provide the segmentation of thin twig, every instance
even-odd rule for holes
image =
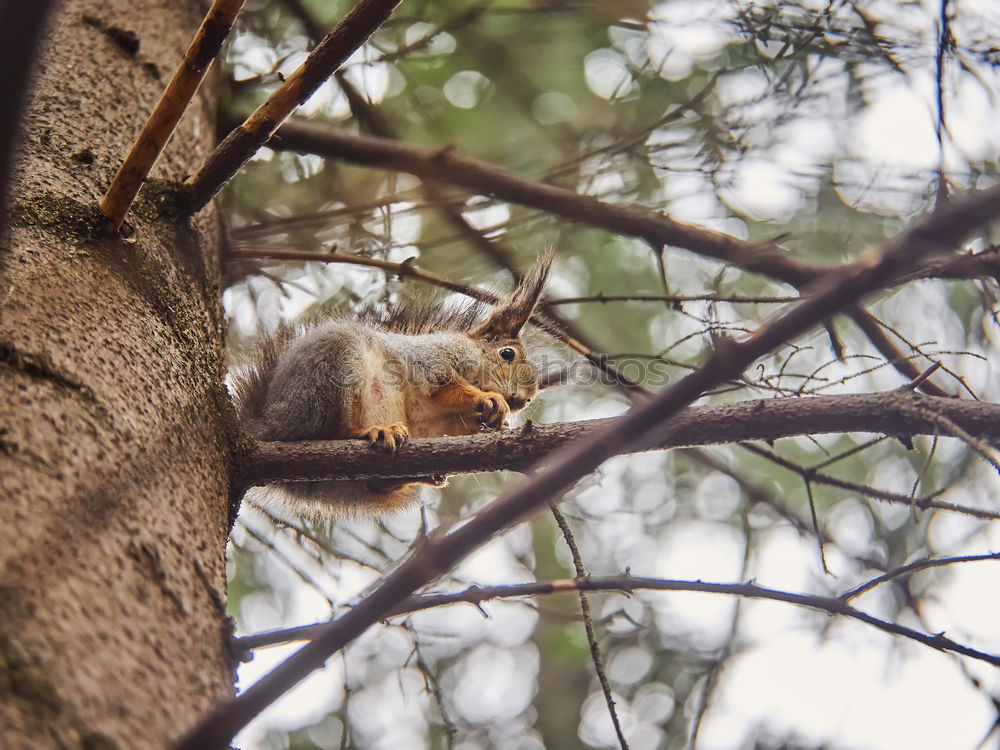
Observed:
[[[405,278],[413,278],[453,292],[464,295],[485,303],[493,303],[497,301],[497,297],[488,291],[453,281],[439,274],[423,270],[414,265],[415,257],[397,263],[369,257],[331,252],[315,252],[275,249],[269,245],[241,243],[233,246],[228,255],[229,259],[270,260],[278,262],[305,262],[338,263],[378,268],[389,274]]]
[[[780,504],[770,491],[749,480],[710,452],[700,448],[681,449],[680,453],[710,469],[724,474],[734,480],[745,495],[751,508],[762,505],[771,509],[787,522],[801,535],[815,534],[816,530],[806,521],[787,508]],[[819,543],[824,544],[829,540],[824,536],[820,536]]]
[[[902,389],[911,390],[915,390],[921,386],[928,378],[942,366],[940,362],[935,362],[930,366],[928,367],[911,380],[911,382],[903,386]]]
[[[815,471],[841,461],[865,450],[873,446],[886,440],[886,436],[884,435],[879,437],[857,444],[820,462],[810,466],[810,470]]]
[[[915,497],[883,490],[859,483],[849,481],[818,472],[813,467],[804,467],[777,454],[755,445],[744,443],[741,447],[757,454],[778,465],[804,477],[808,476],[813,482],[850,491],[866,497],[914,508],[943,510],[988,520],[1000,520],[1000,512],[949,503],[935,499],[943,490],[926,497]]]
[[[618,715],[610,684],[608,680],[599,646],[595,635],[589,599],[585,591],[581,589],[578,593],[583,621],[593,664],[615,732],[622,750],[629,750],[628,742],[624,735]],[[564,516],[555,503],[550,503],[550,509],[571,554],[577,580],[587,579],[588,575],[573,534]]]
[[[266,549],[278,560],[282,562],[308,587],[312,589],[328,602],[332,609],[336,606],[335,597],[331,596],[317,580],[305,569],[293,561],[277,547],[273,541],[260,532],[254,529],[243,520],[241,526],[244,532]]]
[[[812,488],[812,483],[810,477],[804,475],[803,478],[805,486],[813,531],[817,541],[818,550],[823,571],[830,576],[831,573],[827,563],[823,539]]]
[[[457,729],[456,725],[448,713],[443,694],[440,684],[434,672],[424,658],[417,640],[417,633],[410,631],[413,638],[413,652],[416,659],[416,665],[424,681],[426,690],[431,693],[441,718],[444,729],[446,746],[447,750],[453,750]]]
[[[968,385],[964,378],[941,361],[935,359],[921,348],[922,344],[917,344],[909,340],[897,329],[882,320],[872,316],[879,326],[892,334],[907,346],[917,355],[931,362],[938,362],[941,366],[941,370],[952,377],[973,399],[979,400],[978,396]],[[933,353],[937,356],[948,354],[974,357],[984,361],[987,359],[982,355],[967,351],[949,352],[944,350]],[[924,388],[925,392],[932,393],[930,389]],[[941,395],[934,392],[932,395]]]
[[[899,351],[884,332],[881,322],[867,311],[856,307],[849,312],[849,316],[869,340],[872,344],[899,373],[910,379],[911,383],[917,380],[919,372],[912,360]],[[924,392],[937,396],[950,396],[946,391],[924,377],[916,385],[921,385]]]
[[[839,595],[838,599],[847,602],[880,585],[896,578],[921,570],[961,563],[1000,559],[1000,553],[922,559],[906,564],[884,574],[871,579],[850,590]]]
[[[797,302],[801,298],[797,296],[759,296],[710,294],[694,295],[668,295],[646,294],[612,295],[600,293],[596,295],[547,299],[542,302],[543,307],[588,303],[633,302],[665,302],[673,304],[678,304],[688,302],[716,302],[740,304],[785,304]]]
[[[1000,474],[1000,463],[990,450],[990,446],[980,439],[970,434],[960,426],[944,415],[932,413],[933,418],[937,419],[940,423],[944,433],[953,434],[962,440],[977,453]]]

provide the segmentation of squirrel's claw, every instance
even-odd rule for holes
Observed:
[[[387,453],[392,453],[409,439],[408,429],[403,422],[397,422],[389,425],[372,427],[362,433],[361,437],[370,441],[372,447]]]
[[[501,394],[494,392],[487,392],[480,399],[476,405],[476,411],[479,416],[479,422],[484,426],[493,430],[503,429],[506,425],[510,409],[505,399]]]

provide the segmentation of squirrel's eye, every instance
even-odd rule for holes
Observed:
[[[512,362],[516,357],[516,351],[512,348],[506,347],[499,350],[499,356],[504,360],[508,362]]]

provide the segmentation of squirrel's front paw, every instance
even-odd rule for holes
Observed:
[[[373,427],[361,433],[360,437],[370,441],[372,447],[388,453],[394,452],[408,440],[409,434],[405,424],[400,421],[389,425]]]
[[[476,410],[480,424],[490,429],[497,430],[507,427],[507,418],[510,413],[510,408],[502,395],[495,392],[485,392],[476,405]]]

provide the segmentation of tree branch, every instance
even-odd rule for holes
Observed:
[[[986,442],[1000,443],[1000,405],[924,395],[906,389],[884,393],[756,400],[717,405],[688,407],[672,418],[670,433],[658,439],[619,446],[615,454],[749,441],[770,441],[791,436],[849,432],[880,433],[894,436],[937,435],[964,438],[966,433]],[[342,440],[258,443],[240,462],[239,475],[245,486],[260,485],[286,480],[365,479],[504,470],[523,471],[566,444],[583,440],[623,422],[623,417],[544,425],[527,424],[522,429],[468,436],[412,439],[389,457],[372,450],[365,440]]]
[[[829,272],[830,268],[796,260],[772,244],[747,242],[734,237],[678,222],[662,214],[636,207],[607,203],[588,195],[522,177],[498,166],[461,156],[451,147],[440,149],[418,148],[392,139],[348,134],[332,128],[290,121],[281,126],[267,145],[274,149],[309,153],[358,165],[410,173],[422,179],[449,183],[477,194],[493,196],[508,202],[548,212],[569,220],[623,235],[642,238],[656,248],[671,244],[801,288]],[[1000,252],[986,252],[975,255],[951,255],[935,259],[925,267],[909,268],[886,280],[886,284],[931,276],[947,278],[968,278],[1000,275]],[[866,261],[858,261],[853,267],[860,268]]]
[[[418,148],[391,139],[347,134],[330,128],[297,122],[283,124],[268,144],[272,149],[305,152],[350,163],[410,173],[422,179],[447,182],[479,194],[490,195],[512,203],[538,209],[581,223],[602,228],[618,234],[641,237],[657,248],[666,245],[682,247],[722,261],[796,285],[808,283],[830,269],[798,262],[769,245],[752,243],[719,233],[677,222],[664,215],[633,207],[607,203],[590,196],[559,187],[526,179],[500,167],[460,156],[453,148],[433,149]]]
[[[477,604],[497,598],[521,598],[555,593],[595,591],[629,593],[638,590],[682,591],[724,594],[746,598],[780,601],[854,619],[889,633],[908,638],[941,651],[948,651],[1000,666],[1000,656],[976,650],[941,635],[931,635],[875,617],[850,605],[844,597],[832,597],[795,593],[763,587],[752,583],[721,583],[638,577],[622,575],[487,587],[472,587],[457,593],[410,596],[386,616],[394,617],[457,603]],[[238,649],[246,650],[298,640],[319,638],[335,627],[338,621],[333,621],[235,638]],[[961,562],[967,560],[956,558],[949,562]]]

